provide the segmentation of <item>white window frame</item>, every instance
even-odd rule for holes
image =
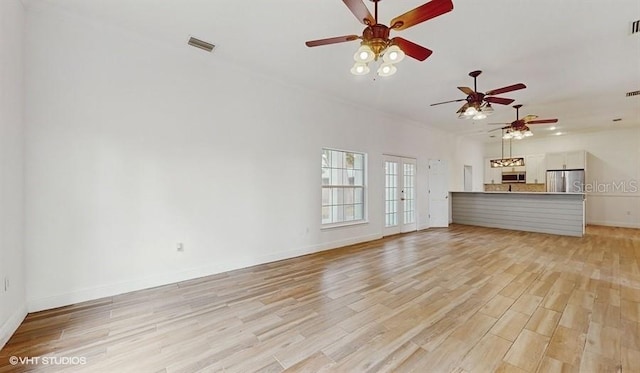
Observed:
[[[368,223],[367,217],[368,203],[368,199],[367,194],[368,190],[367,185],[368,169],[367,171],[368,158],[366,153],[359,151],[346,150],[324,147],[321,150],[321,180],[320,184],[321,188],[321,229],[325,229],[363,224]],[[358,219],[349,220],[333,221],[325,223],[322,214],[323,207],[332,206],[336,206],[335,204],[325,205],[323,195],[326,190],[333,190],[337,188],[346,189],[358,189],[362,190],[362,217]],[[360,155],[363,157],[362,168],[353,168],[354,171],[362,171],[362,185],[354,184],[327,184],[324,178],[324,174],[325,170],[347,170],[346,166],[342,168],[326,164],[325,155],[325,151],[344,153],[350,153]],[[361,204],[355,200],[351,204],[344,203],[340,205],[344,206]]]

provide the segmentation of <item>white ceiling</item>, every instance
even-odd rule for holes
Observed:
[[[454,0],[454,11],[405,30],[391,33],[432,49],[434,54],[423,62],[407,58],[398,65],[398,73],[390,78],[356,77],[349,73],[358,44],[354,42],[311,48],[304,46],[306,40],[361,33],[364,26],[358,22],[341,0],[282,0],[260,1],[214,0],[24,0],[27,6],[42,2],[97,22],[102,22],[157,41],[187,48],[186,41],[191,35],[218,45],[210,58],[224,60],[296,85],[300,85],[341,100],[399,115],[412,120],[484,140],[490,140],[487,130],[500,127],[486,124],[492,122],[509,122],[515,119],[515,109],[495,104],[495,115],[482,121],[460,120],[455,113],[462,103],[454,103],[432,107],[428,104],[465,97],[456,86],[473,86],[472,78],[467,75],[471,70],[482,70],[477,83],[480,92],[521,82],[527,85],[527,89],[504,94],[522,104],[521,115],[534,114],[543,118],[559,118],[558,130],[568,134],[622,126],[640,126],[640,96],[625,98],[625,92],[640,90],[640,34],[630,35],[631,22],[640,19],[640,0]],[[379,22],[386,24],[394,17],[422,4],[425,0],[382,0],[379,4]],[[552,135],[548,127],[532,127],[535,136]],[[373,3],[363,0],[371,10]],[[613,123],[613,118],[622,118],[621,122]]]

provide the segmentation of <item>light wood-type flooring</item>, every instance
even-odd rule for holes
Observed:
[[[0,371],[131,372],[365,372],[640,372],[640,230],[590,227],[584,239],[457,225],[447,228],[431,229],[310,255],[29,315],[0,354]],[[8,358],[13,355],[24,357],[61,357],[86,359],[85,365],[9,365]]]

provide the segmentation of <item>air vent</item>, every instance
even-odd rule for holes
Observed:
[[[208,52],[212,52],[213,48],[214,49],[215,45],[198,39],[191,36],[188,42],[188,45],[199,48]]]
[[[622,118],[616,118],[611,121],[615,122],[618,122],[622,121]]]
[[[626,97],[630,97],[640,95],[640,90],[636,91],[628,92],[626,94]]]
[[[640,33],[640,20],[636,20],[636,21],[631,22],[631,30],[630,34],[632,35],[638,33]]]

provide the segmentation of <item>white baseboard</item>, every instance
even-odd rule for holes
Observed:
[[[17,309],[5,323],[0,326],[0,349],[2,349],[12,336],[25,318],[27,314],[27,307],[23,304]]]
[[[239,259],[222,263],[210,264],[178,272],[160,274],[144,278],[121,282],[98,287],[83,289],[55,295],[31,299],[27,299],[27,307],[29,312],[35,312],[117,295],[129,292],[161,286],[252,266],[315,253],[353,244],[360,243],[382,238],[382,234],[373,234],[336,241],[328,242],[292,250],[276,253],[260,257]]]
[[[596,225],[612,227],[631,228],[640,228],[640,225],[626,222],[622,222],[602,221],[587,221],[586,224],[589,225]]]

